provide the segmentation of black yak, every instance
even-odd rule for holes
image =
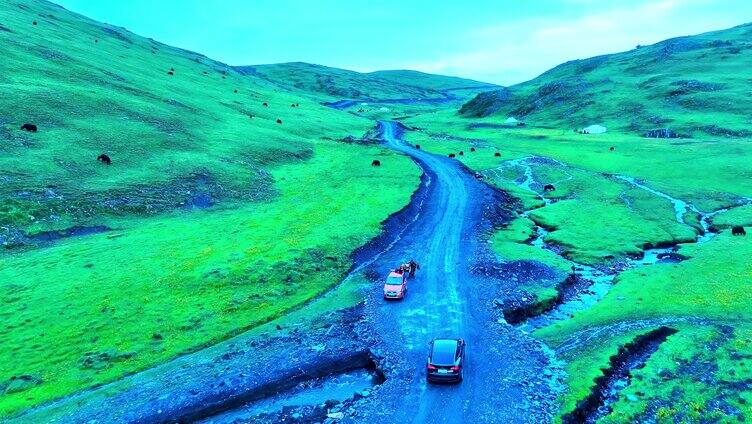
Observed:
[[[36,125],[34,124],[29,123],[25,123],[19,128],[22,130],[30,132],[37,132],[38,129]]]
[[[97,157],[97,160],[107,165],[111,165],[112,161],[110,157],[106,154],[103,153]]]

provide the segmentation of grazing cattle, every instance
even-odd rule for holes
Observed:
[[[459,154],[461,156],[465,155],[464,154],[464,151],[460,151]]]
[[[517,125],[519,127],[524,127],[526,125],[525,122],[518,122]]]
[[[36,125],[34,124],[29,123],[25,123],[19,128],[22,130],[30,132],[37,132],[38,129]]]
[[[556,189],[553,184],[548,184],[544,186],[544,191],[546,192],[555,191]]]
[[[447,156],[450,158],[454,158],[457,156],[453,153],[451,153]]]
[[[97,160],[102,162],[107,165],[111,165],[112,161],[110,157],[106,154],[103,153],[97,157]]]
[[[743,226],[734,226],[732,229],[732,235],[737,236],[745,236],[746,234],[746,232]]]
[[[255,117],[251,114],[249,114],[249,118],[253,119],[251,118]]]
[[[268,107],[268,103],[266,102],[264,102],[263,105],[264,107]]]
[[[364,109],[360,109],[359,108],[358,113],[363,113],[364,111]]]
[[[296,107],[296,104],[292,103],[294,104],[291,104],[291,107],[294,107],[292,108]]]
[[[175,74],[174,73],[173,71],[168,71],[167,74],[171,76]]]
[[[373,160],[371,165],[377,167],[381,166],[381,162],[378,160]]]
[[[36,27],[37,23],[36,21],[35,21],[33,21],[33,25],[35,25]]]
[[[98,43],[98,39],[95,39],[95,43]]]
[[[206,75],[209,73],[207,71],[203,71],[203,74]]]
[[[496,157],[500,157],[501,155],[501,153],[499,152],[495,152],[494,155]]]
[[[475,152],[477,150],[473,147],[471,147],[470,150],[471,152]]]
[[[278,124],[282,124],[282,120],[281,119],[277,119],[276,122]]]
[[[421,146],[418,144],[416,144],[415,147],[417,149],[421,149]]]
[[[234,93],[237,93],[239,91],[236,89],[235,88]]]
[[[615,149],[614,145],[613,147],[612,145],[609,150],[612,151],[616,150]]]

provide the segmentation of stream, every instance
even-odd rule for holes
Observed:
[[[545,238],[549,231],[536,223],[534,236],[526,242],[533,246],[551,251],[571,265],[578,277],[590,283],[586,289],[580,291],[570,298],[566,299],[551,310],[530,318],[517,327],[528,333],[558,321],[570,318],[577,312],[587,309],[599,301],[607,294],[619,272],[626,270],[654,264],[666,260],[671,260],[671,254],[676,252],[680,245],[646,249],[640,258],[626,257],[621,264],[609,266],[599,265],[595,266],[579,263],[564,257],[556,247],[546,243]],[[625,182],[639,189],[647,191],[671,202],[675,211],[675,218],[678,223],[688,226],[684,218],[687,213],[693,212],[699,216],[701,231],[696,238],[695,243],[705,243],[717,235],[710,230],[710,219],[715,215],[729,209],[722,209],[708,213],[701,212],[693,205],[647,186],[633,177],[617,175],[611,177]],[[505,167],[518,166],[522,168],[524,177],[511,181],[517,186],[536,194],[544,203],[545,208],[556,201],[541,195],[537,187],[542,185],[534,179],[533,163],[555,164],[566,168],[568,166],[556,160],[531,156],[508,161],[495,170],[492,175],[497,178],[504,179],[498,171]],[[530,214],[539,208],[523,211],[520,216],[530,219]],[[573,177],[569,177],[552,183],[556,185]],[[749,203],[748,199],[739,204]]]

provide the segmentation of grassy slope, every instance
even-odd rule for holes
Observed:
[[[380,71],[372,73],[361,73],[353,71],[300,62],[238,67],[241,72],[261,77],[293,90],[302,90],[327,96],[329,100],[354,99],[364,99],[382,100],[412,98],[445,98],[444,90],[471,87],[487,88],[489,84],[459,78],[420,73],[413,71]]]
[[[3,304],[0,331],[5,348],[0,351],[0,416],[122,376],[216,341],[277,316],[333,286],[350,266],[349,253],[379,231],[379,223],[406,203],[411,189],[417,186],[419,171],[408,159],[380,148],[326,140],[361,134],[374,125],[367,120],[318,106],[318,99],[307,94],[282,93],[266,81],[241,74],[201,56],[156,43],[114,27],[99,24],[45,2],[29,1],[0,4],[0,54],[0,174],[1,222],[6,243],[12,234],[103,223],[116,229],[108,233],[64,240],[44,248],[11,244],[0,255],[0,294]],[[197,191],[212,196],[215,206],[202,210],[183,207]],[[22,133],[17,128],[26,121],[40,126],[37,134]],[[109,168],[94,159],[104,151],[114,159]],[[369,166],[373,157],[382,160],[380,169]]]
[[[664,199],[622,184],[607,175],[621,174],[639,178],[649,186],[689,202],[706,212],[733,206],[752,195],[750,182],[752,149],[750,141],[749,98],[745,93],[745,77],[737,71],[749,66],[752,56],[747,48],[748,26],[663,43],[622,54],[565,64],[532,81],[511,88],[512,99],[498,103],[499,112],[483,118],[472,117],[477,102],[461,116],[450,110],[414,117],[405,122],[422,129],[409,135],[412,141],[440,154],[466,152],[457,159],[486,175],[488,181],[510,191],[526,209],[542,206],[536,195],[516,187],[512,181],[521,177],[520,171],[503,164],[509,160],[533,155],[561,160],[572,178],[561,182],[561,166],[535,165],[534,174],[544,182],[557,181],[557,191],[549,195],[561,201],[530,214],[539,223],[554,228],[548,239],[562,245],[566,254],[589,263],[609,255],[639,252],[644,242],[679,241],[692,234],[697,218],[688,215],[685,226],[676,224],[670,204]],[[637,329],[633,324],[686,317],[708,321],[672,323],[680,331],[665,342],[644,368],[636,371],[629,387],[623,391],[606,422],[693,422],[749,418],[752,393],[747,362],[752,355],[748,281],[752,275],[748,258],[752,244],[748,238],[730,236],[731,225],[751,225],[749,206],[723,211],[711,220],[724,233],[706,244],[684,246],[679,253],[691,258],[679,264],[653,265],[624,273],[603,301],[568,320],[535,333],[554,347],[606,325],[618,328],[561,355],[567,362],[569,390],[562,397],[562,413],[569,412],[585,397],[617,348],[652,327]],[[495,236],[497,253],[505,260],[539,256],[526,252],[530,247],[517,244],[526,237],[525,222],[517,222]],[[693,140],[659,140],[642,138],[643,130],[664,127],[692,136]],[[505,128],[500,126],[509,114],[535,105],[524,114],[526,128]],[[575,134],[572,128],[600,122],[609,127],[609,133],[597,136]],[[493,128],[471,128],[471,124],[492,124]],[[702,127],[714,124],[732,131]],[[542,261],[556,268],[556,260]]]
[[[468,104],[463,111],[470,116],[485,116],[490,113],[500,117],[516,116],[536,125],[571,129],[599,123],[611,129],[642,135],[645,131],[658,128],[669,128],[681,134],[698,137],[743,131],[752,136],[752,126],[748,112],[752,106],[748,91],[748,77],[738,69],[746,69],[752,66],[750,35],[752,28],[749,24],[725,30],[668,40],[649,46],[643,46],[627,52],[565,63],[528,82],[513,86],[503,95],[486,96]]]

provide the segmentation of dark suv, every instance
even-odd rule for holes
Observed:
[[[430,349],[426,371],[427,382],[461,382],[463,378],[463,367],[465,359],[465,343],[463,339],[435,339],[430,344]]]

